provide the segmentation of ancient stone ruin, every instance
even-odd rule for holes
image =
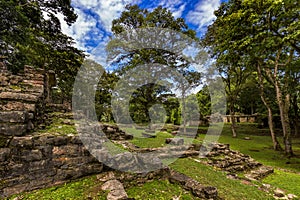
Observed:
[[[44,90],[44,74],[43,70],[39,69],[35,69],[29,66],[25,66],[24,70],[24,74],[13,75],[8,71],[2,68],[0,75],[0,100],[1,98],[0,107],[0,131],[2,138],[0,143],[6,143],[5,138],[9,139],[13,136],[23,136],[29,131],[33,129],[41,122],[43,116],[44,102],[43,104],[44,96],[43,98]]]
[[[26,66],[23,73],[15,75],[8,71],[4,64],[0,62],[0,198],[5,198],[15,194],[56,185],[91,174],[98,174],[99,181],[103,182],[102,188],[111,190],[107,198],[113,198],[118,194],[123,198],[128,198],[125,189],[133,185],[131,183],[142,184],[153,179],[166,180],[179,185],[191,192],[194,196],[206,199],[218,199],[217,187],[205,186],[191,178],[165,167],[153,172],[136,174],[115,171],[101,163],[89,153],[78,134],[60,134],[56,132],[48,132],[44,129],[46,125],[51,123],[54,117],[60,118],[64,124],[74,125],[72,113],[59,113],[54,115],[48,112],[55,111],[61,111],[68,112],[68,108],[63,105],[51,104],[50,100],[48,75],[44,70]],[[134,137],[124,132],[117,126],[106,124],[99,124],[107,139],[122,145],[130,152],[141,153],[158,151],[159,158],[184,157],[198,156],[200,146],[194,145],[187,147],[183,145],[183,139],[168,138],[166,142],[172,146],[168,149],[160,148],[138,148],[127,141]],[[231,173],[238,171],[249,171],[249,179],[258,179],[265,173],[253,172],[251,170],[260,168],[261,164],[246,156],[231,150],[226,145],[214,144],[213,151],[209,154],[207,164],[220,168]],[[128,164],[130,160],[137,160],[127,152],[127,154],[116,154],[121,159],[125,159],[124,165]],[[147,136],[152,136],[152,132],[148,131]]]
[[[77,178],[86,175],[101,172],[104,166],[90,155],[88,151],[83,146],[78,136],[56,135],[46,133],[42,134],[34,132],[44,121],[45,108],[44,83],[45,73],[42,69],[38,69],[28,66],[24,66],[24,73],[14,75],[6,69],[2,62],[0,76],[0,174],[0,197],[2,198],[17,193],[45,187],[61,183],[69,179]]]

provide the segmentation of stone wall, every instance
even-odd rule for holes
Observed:
[[[67,136],[43,133],[41,134],[28,135],[20,137],[13,137],[8,147],[4,148],[0,148],[0,198],[6,197],[18,193],[46,187],[58,184],[90,174],[99,173],[103,170],[103,165],[90,155],[88,151],[83,146],[78,136]]]
[[[257,122],[258,115],[236,115],[234,116],[235,122],[244,123],[253,123]],[[231,117],[230,115],[226,115],[224,116],[223,117],[223,122],[226,123],[231,123]]]
[[[44,96],[44,71],[40,69],[35,69],[29,66],[25,66],[23,74],[14,75],[10,72],[6,70],[2,67],[0,74],[0,147],[6,146],[8,142],[11,137],[16,136],[22,136],[34,129],[42,120],[44,103],[43,104]]]
[[[8,71],[3,63],[0,62],[0,198],[2,198],[18,193],[35,189],[42,188],[64,182],[68,180],[95,173],[101,172],[104,166],[90,155],[76,135],[62,135],[51,133],[39,133],[33,131],[39,128],[46,118],[45,111],[45,73],[42,69],[38,69],[28,66],[23,67],[25,72],[15,75]]]

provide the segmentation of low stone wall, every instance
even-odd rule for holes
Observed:
[[[3,198],[18,193],[46,187],[50,186],[91,174],[100,173],[103,169],[103,165],[97,161],[94,157],[92,157],[82,144],[78,136],[62,136],[44,133],[43,134],[31,135],[20,137],[14,137],[6,148],[0,148],[0,197]]]
[[[257,122],[258,115],[235,115],[234,118],[235,122],[244,123],[253,123]],[[226,123],[230,123],[232,122],[231,117],[230,115],[227,115],[223,116],[223,122]]]

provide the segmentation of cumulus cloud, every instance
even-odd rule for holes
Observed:
[[[77,21],[71,26],[69,26],[65,23],[61,14],[57,15],[61,22],[62,30],[63,32],[74,39],[76,43],[76,47],[82,50],[87,51],[87,53],[91,53],[94,48],[101,45],[105,46],[105,44],[108,40],[108,36],[111,32],[111,28],[112,20],[119,17],[122,12],[127,4],[137,4],[142,0],[73,0],[72,5],[75,9],[78,16]],[[100,54],[105,55],[105,51]],[[99,60],[99,56],[96,56],[97,60]],[[99,50],[97,54],[99,55]]]
[[[99,18],[99,22],[100,20],[101,24],[106,31],[110,32],[112,20],[119,17],[121,13],[124,9],[126,4],[135,4],[140,2],[140,0],[74,0],[72,3],[74,7],[76,7],[82,9],[86,9],[93,14],[96,14]]]
[[[186,19],[188,22],[198,26],[198,31],[201,31],[209,25],[215,20],[214,11],[217,10],[221,3],[221,1],[219,0],[203,0],[196,4],[196,5],[194,10],[192,10],[187,14]]]
[[[71,26],[67,25],[63,19],[63,17],[60,13],[56,16],[60,19],[61,23],[62,32],[71,37],[75,40],[76,44],[75,46],[83,50],[88,50],[89,46],[87,44],[87,40],[88,42],[91,38],[92,35],[94,39],[98,39],[100,40],[103,36],[103,32],[97,28],[97,20],[93,16],[89,15],[81,10],[76,8],[75,11],[78,15],[77,21]]]
[[[181,17],[183,12],[185,9],[186,5],[185,1],[181,0],[163,0],[158,4],[170,10],[175,18]]]

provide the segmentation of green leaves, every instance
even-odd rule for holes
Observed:
[[[56,1],[52,0],[51,1],[35,0],[30,2],[22,0],[13,1],[13,0],[6,1],[2,0],[0,3],[0,54],[7,57],[8,68],[15,72],[17,72],[23,69],[24,65],[31,65],[37,67],[54,70],[58,75],[60,87],[66,94],[71,92],[69,87],[74,79],[77,70],[81,65],[84,55],[84,53],[73,47],[73,39],[63,34],[61,30],[60,22],[56,15],[58,13],[64,14],[64,19],[69,25],[75,21],[77,17],[71,5],[69,0]],[[48,18],[44,18],[47,14]]]

